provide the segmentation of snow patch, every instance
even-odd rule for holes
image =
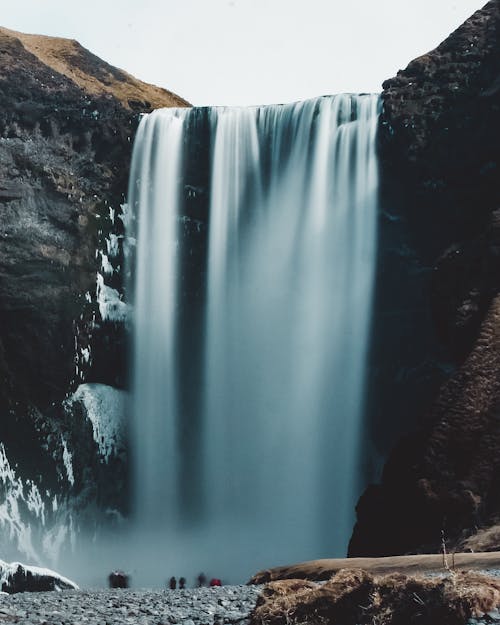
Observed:
[[[128,313],[128,305],[121,300],[119,292],[111,287],[105,285],[103,276],[98,273],[97,276],[97,300],[101,317],[105,321],[123,322],[127,319]]]
[[[83,348],[79,351],[81,351],[81,357],[83,362],[88,363],[89,363],[90,359],[91,352],[90,351],[90,345],[89,347]]]
[[[75,481],[74,478],[73,468],[72,461],[72,455],[69,451],[67,447],[67,443],[63,436],[61,436],[61,440],[63,449],[63,461],[66,471],[67,479],[71,486],[74,486]]]
[[[110,457],[118,454],[125,449],[124,417],[126,392],[102,384],[90,383],[80,385],[68,401],[70,405],[76,402],[81,402],[85,408],[87,416],[92,423],[94,439],[99,448],[99,452],[106,463]]]
[[[0,443],[0,481],[3,487],[4,497],[0,507],[0,528],[8,534],[10,541],[15,542],[19,551],[30,559],[39,562],[39,558],[33,546],[30,523],[25,522],[22,517],[20,506],[28,509],[44,526],[45,522],[45,507],[39,491],[34,482],[29,481],[25,484],[18,478],[7,457],[4,445]]]
[[[106,239],[107,253],[108,257],[116,257],[119,252],[119,241],[121,237],[118,235],[110,233],[108,238]]]
[[[113,275],[114,269],[108,257],[105,253],[101,252],[101,266],[102,270],[105,275]]]
[[[117,215],[122,222],[125,228],[125,230],[128,230],[130,224],[133,217],[132,212],[128,203],[125,203],[121,205],[121,214]]]
[[[27,481],[27,486],[29,486],[29,490],[26,499],[27,506],[30,511],[34,513],[36,517],[41,519],[43,525],[45,525],[45,505],[43,501],[39,490],[37,486],[31,481]]]

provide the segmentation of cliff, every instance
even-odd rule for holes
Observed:
[[[100,449],[98,417],[90,410],[115,390],[103,391],[102,384],[123,388],[126,379],[123,324],[103,320],[96,295],[96,277],[103,260],[96,250],[103,247],[108,230],[114,228],[119,238],[121,224],[119,216],[127,188],[132,143],[140,114],[162,106],[188,106],[185,100],[165,90],[144,83],[100,60],[75,41],[17,33],[0,28],[0,413],[2,417],[0,465],[7,520],[13,535],[22,533],[14,519],[12,496],[27,514],[29,484],[58,495],[60,503],[69,491],[73,496],[123,507],[126,496],[122,487],[127,474]],[[83,379],[98,384],[80,394],[82,401],[64,402]],[[119,266],[109,280],[119,293],[122,276]]]
[[[95,290],[96,258],[98,221],[110,207],[118,210],[126,192],[132,138],[138,119],[136,112],[146,112],[155,107],[187,105],[184,100],[164,90],[144,84],[103,62],[73,41],[19,34],[0,28],[0,161],[1,165],[0,204],[2,227],[0,253],[1,388],[0,400],[29,399],[42,409],[64,396],[74,373],[73,325],[80,313],[80,297]]]
[[[417,289],[421,301],[420,314],[405,313],[402,318],[412,327],[398,344],[389,344],[392,361],[415,358],[419,342],[435,346],[427,354],[427,371],[441,368],[441,375],[430,374],[423,385],[425,402],[413,386],[410,401],[401,399],[403,384],[386,371],[379,375],[385,394],[385,419],[406,435],[394,448],[378,485],[370,485],[357,506],[357,522],[350,545],[350,556],[389,555],[440,549],[443,536],[452,548],[482,527],[493,525],[500,514],[498,420],[500,416],[500,353],[499,334],[500,246],[499,213],[500,199],[500,1],[493,0],[477,12],[436,49],[410,63],[408,67],[384,83],[383,104],[379,140],[382,168],[382,203],[395,223],[385,228],[392,228],[394,239],[406,232],[406,256],[411,258],[413,270],[402,271],[391,266],[387,252],[382,251],[379,266],[379,283],[390,277],[393,293],[384,297],[394,305],[407,305],[393,290],[400,283],[404,294]],[[408,419],[414,401],[419,411]],[[379,318],[377,330],[385,329]]]

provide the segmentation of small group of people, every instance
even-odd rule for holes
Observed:
[[[130,583],[129,575],[120,570],[115,570],[108,576],[109,588],[128,588]],[[222,586],[222,581],[218,578],[211,578],[207,585],[207,578],[204,573],[200,573],[196,579],[196,587],[200,588],[208,586],[211,587],[218,587]],[[178,581],[176,577],[172,576],[167,584],[171,590],[181,589],[181,590],[186,588],[186,577],[180,577]]]
[[[207,578],[204,573],[200,573],[197,578],[196,582],[196,586],[199,588],[207,586],[207,582]],[[222,581],[218,578],[211,578],[208,584],[209,587],[218,587],[222,586]],[[172,576],[169,581],[169,587],[172,591],[177,589],[177,580],[175,576]],[[178,586],[179,589],[186,589],[186,578],[180,576]]]
[[[203,587],[207,585],[207,578],[204,573],[200,573],[197,578],[197,587]],[[222,581],[218,578],[211,578],[209,583],[208,584],[209,587],[218,587],[222,586]]]
[[[169,588],[174,591],[177,587],[177,582],[176,577],[172,576],[169,581]],[[185,589],[186,585],[186,580],[184,577],[180,577],[179,580],[179,589]]]

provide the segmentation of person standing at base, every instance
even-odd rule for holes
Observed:
[[[169,581],[169,587],[171,590],[175,590],[177,585],[176,578],[173,576],[172,576]]]
[[[185,589],[186,581],[187,580],[183,577],[182,576],[179,580],[179,589]]]
[[[204,573],[202,572],[198,575],[197,580],[197,587],[200,588],[206,585],[207,579]]]

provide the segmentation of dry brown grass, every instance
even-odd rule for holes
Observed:
[[[478,530],[477,533],[467,538],[460,544],[460,548],[464,550],[469,550],[472,552],[489,552],[498,551],[500,548],[500,525],[494,525],[490,527]]]
[[[421,625],[464,625],[471,616],[478,616],[496,609],[500,604],[500,580],[477,572],[463,572],[453,573],[444,578],[416,576],[397,574],[376,577],[362,570],[342,570],[322,585],[302,580],[287,580],[269,583],[263,590],[252,616],[252,625],[316,625],[326,623],[333,625],[410,625],[414,623]]]
[[[63,38],[21,33],[0,27],[1,33],[19,40],[26,49],[54,71],[67,77],[88,93],[94,95],[112,95],[119,100],[127,108],[131,108],[131,103],[138,102],[148,102],[151,108],[156,108],[174,106],[178,107],[189,106],[188,102],[170,91],[141,81],[122,70],[116,68],[106,63],[80,45],[77,41]]]
[[[258,572],[251,579],[248,583],[261,584],[284,579],[306,579],[314,581],[321,581],[330,579],[332,575],[343,569],[361,569],[375,575],[402,573],[409,575],[432,572],[446,573],[446,563],[442,554],[427,554],[366,558],[346,558],[314,560],[291,565],[276,567]],[[500,552],[474,553],[455,553],[448,556],[448,563],[454,570],[477,570],[500,569]]]

